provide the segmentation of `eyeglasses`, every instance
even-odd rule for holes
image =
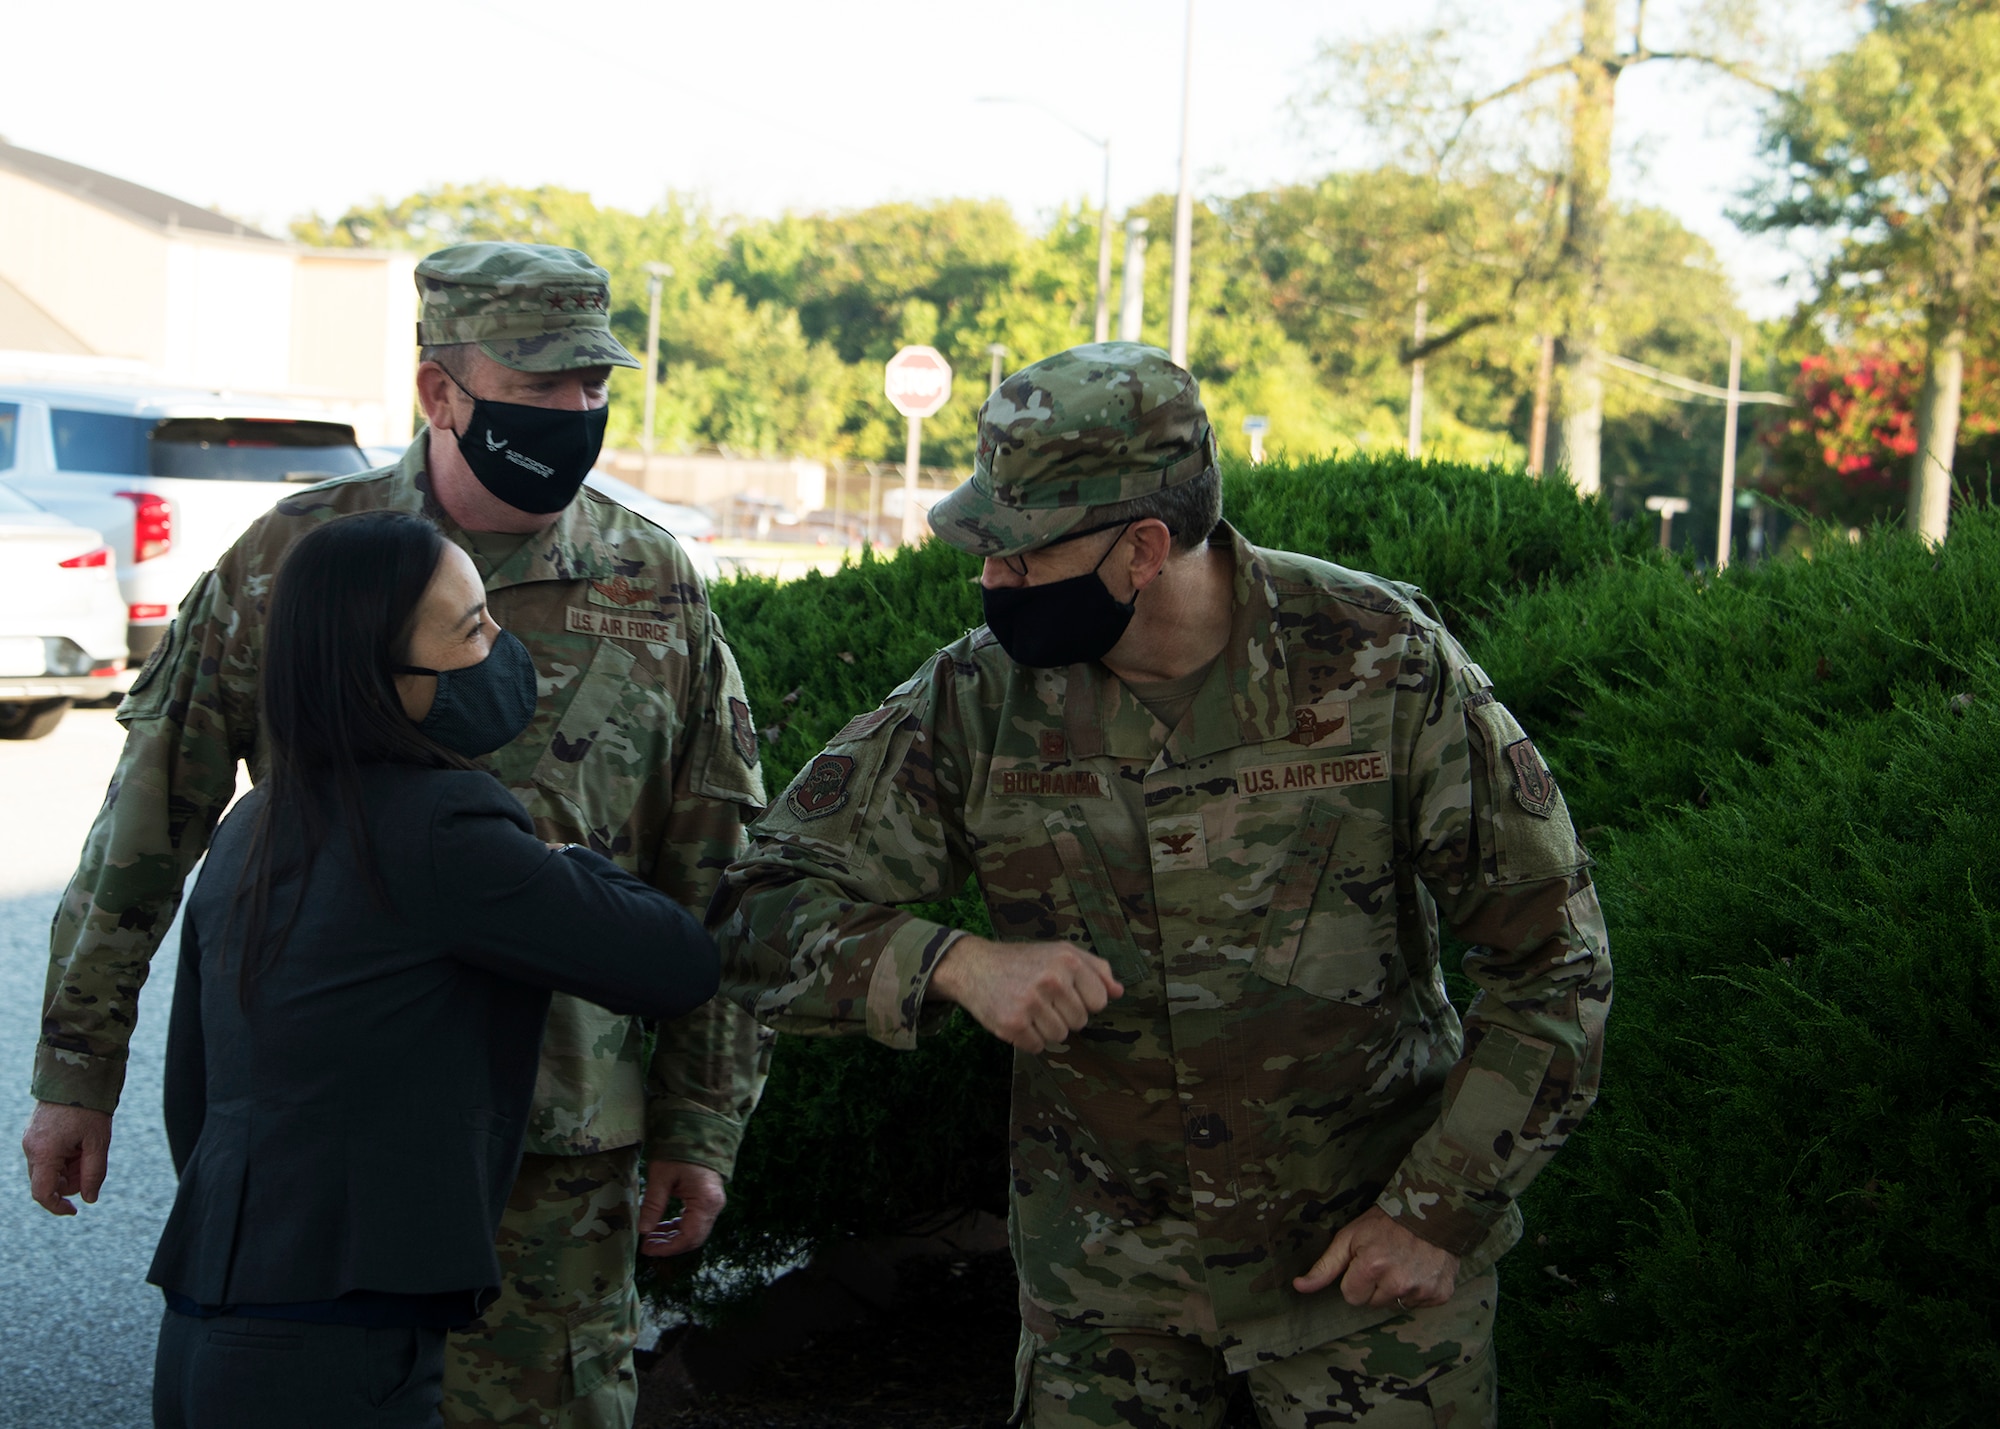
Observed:
[[[1037,554],[1091,535],[1114,529],[1127,530],[1138,518],[1108,522],[1066,534],[1030,551],[1000,558],[1003,564],[1015,575],[1025,578],[1028,574],[1025,557],[1029,554]]]

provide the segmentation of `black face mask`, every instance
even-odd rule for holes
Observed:
[[[477,758],[503,747],[522,734],[534,716],[538,695],[536,672],[526,647],[508,631],[501,630],[485,660],[471,666],[442,671],[398,665],[395,672],[435,676],[438,686],[431,709],[419,725],[422,732],[443,746],[467,758]]]
[[[1116,646],[1134,615],[1137,599],[1121,602],[1111,595],[1097,571],[1119,543],[1115,541],[1089,573],[1042,585],[982,588],[982,601],[987,624],[1009,657],[1024,667],[1055,668],[1100,660]]]
[[[491,401],[472,395],[454,376],[453,381],[474,403],[467,429],[457,435],[458,448],[472,471],[489,492],[511,507],[527,513],[545,514],[562,510],[572,502],[600,452],[608,418],[608,404],[584,411]]]

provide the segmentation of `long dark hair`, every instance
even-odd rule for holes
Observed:
[[[277,572],[266,619],[260,691],[261,724],[267,758],[263,797],[231,913],[246,917],[238,1000],[247,1008],[255,979],[282,952],[303,901],[313,863],[336,814],[349,830],[356,863],[381,906],[390,903],[375,865],[363,815],[359,771],[366,764],[394,763],[436,768],[477,767],[421,733],[400,705],[392,670],[406,661],[417,607],[447,548],[443,535],[431,521],[408,512],[374,511],[340,517],[312,530],[292,547]],[[271,887],[296,876],[298,888],[282,924],[271,930]]]

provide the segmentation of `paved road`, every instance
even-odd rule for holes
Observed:
[[[151,1355],[161,1303],[143,1276],[172,1197],[174,1182],[160,1117],[160,1066],[179,925],[170,933],[144,997],[104,1195],[75,1218],[57,1220],[29,1201],[16,1141],[29,1109],[27,1082],[43,989],[49,920],[116,761],[122,734],[108,710],[72,712],[52,736],[36,742],[0,742],[0,1025],[0,1308],[0,1427],[68,1425],[139,1429],[150,1424]]]

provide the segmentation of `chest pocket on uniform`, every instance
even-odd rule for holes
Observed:
[[[672,760],[663,737],[657,693],[647,681],[631,677],[637,655],[614,640],[602,640],[559,718],[545,750],[530,776],[532,784],[569,807],[578,824],[610,846],[618,836],[643,786],[655,768]]]
[[[1378,1001],[1395,948],[1393,909],[1369,906],[1393,895],[1373,886],[1374,861],[1366,816],[1344,816],[1329,800],[1308,798],[1296,834],[1277,875],[1254,968],[1264,978],[1318,997],[1361,1004]]]
[[[1110,964],[1114,975],[1130,989],[1145,979],[1148,971],[1145,956],[1132,939],[1111,878],[1085,816],[1079,808],[1074,806],[1048,814],[1044,821],[1095,952]]]

